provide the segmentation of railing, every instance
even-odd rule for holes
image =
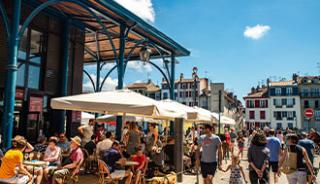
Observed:
[[[301,97],[320,97],[320,92],[302,92],[301,95]]]

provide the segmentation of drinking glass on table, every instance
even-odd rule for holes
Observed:
[[[37,152],[36,158],[38,159],[36,160],[40,160],[41,158],[41,152]]]
[[[32,151],[29,155],[29,160],[32,161],[34,156],[34,153]]]
[[[24,160],[27,161],[29,157],[29,155],[30,154],[26,153],[24,155]]]

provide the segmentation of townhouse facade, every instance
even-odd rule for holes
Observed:
[[[180,78],[179,79],[175,81],[175,100],[185,105],[192,106],[199,106],[199,98],[202,94],[204,91],[209,89],[208,78],[200,78],[196,81],[196,85],[195,87],[195,82],[193,79],[189,78],[184,78],[184,74],[180,74]],[[168,99],[169,97],[169,87],[165,81],[162,81],[162,99]]]
[[[256,88],[252,88],[250,93],[246,96],[244,98],[246,106],[245,114],[246,126],[247,128],[252,129],[259,127],[262,128],[266,126],[270,127],[271,125],[271,114],[269,106],[270,104],[268,96],[268,88],[264,85],[261,89],[259,86]]]
[[[271,105],[270,104],[271,120],[271,127],[277,129],[283,129],[288,128],[292,129],[294,128],[301,129],[302,127],[301,118],[301,114],[300,99],[298,85],[294,80],[288,80],[285,81],[268,82],[268,86],[269,90],[268,89]]]
[[[161,100],[161,90],[159,86],[155,84],[150,80],[146,81],[148,82],[134,83],[130,84],[126,86],[126,90],[127,89],[134,91],[143,95],[151,98],[157,100]]]
[[[300,102],[302,128],[308,130],[312,128],[319,130],[320,128],[320,77],[316,76],[308,76],[300,77],[296,75],[295,74],[294,79],[297,83],[298,83],[300,95],[301,103]],[[311,118],[307,118],[303,115],[306,109],[312,109],[315,115]]]

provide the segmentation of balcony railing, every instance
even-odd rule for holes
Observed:
[[[302,92],[301,95],[301,97],[320,97],[320,92]]]

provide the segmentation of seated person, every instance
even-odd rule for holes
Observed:
[[[25,168],[23,164],[23,152],[26,148],[27,141],[21,136],[16,136],[12,141],[12,143],[16,146],[11,149],[7,151],[2,160],[2,162],[0,170],[0,182],[9,183],[17,183],[21,184],[32,183],[32,176]],[[16,175],[16,167],[18,167],[20,173],[23,173],[20,175]]]
[[[34,173],[35,176],[36,174],[36,184],[41,184],[41,183],[43,176],[43,168],[41,167],[34,167],[29,165],[25,165],[25,167],[30,173]],[[30,157],[32,157],[35,158],[30,154],[35,155],[33,152],[34,151],[34,147],[28,142],[26,142],[26,147],[23,152],[24,154],[28,154],[29,152]],[[18,139],[23,139],[27,141],[23,136],[16,135],[18,136],[14,137]],[[17,144],[14,140],[12,143],[12,146],[13,148],[17,146]],[[31,159],[33,158],[29,158]]]
[[[120,153],[122,156],[123,157],[127,159],[128,159],[132,156],[127,152],[125,144],[122,142],[120,142]]]
[[[61,165],[61,148],[57,146],[57,141],[59,140],[55,137],[51,137],[49,140],[49,143],[44,155],[44,161],[49,162],[49,166],[45,168],[44,169],[44,175],[46,179],[47,181],[48,179],[48,175],[49,171],[56,169],[57,167]]]
[[[120,151],[120,145],[118,141],[114,141],[111,148],[110,149],[105,151],[102,155],[102,159],[106,164],[110,171],[111,177],[116,178],[125,178],[126,176],[125,184],[130,184],[132,179],[133,173],[130,171],[120,170],[116,170],[116,162],[122,160],[120,159],[124,159],[121,154]]]
[[[47,138],[45,136],[41,136],[40,138],[39,136],[39,140],[38,145],[37,143],[34,147],[34,151],[44,153],[46,151],[47,145]]]
[[[61,148],[62,149],[62,153],[68,153],[70,150],[70,143],[67,139],[64,133],[60,133],[59,136],[59,140],[57,144],[57,146]]]
[[[136,178],[135,180],[135,184],[139,184],[141,179],[141,174],[144,170],[146,165],[146,159],[147,159],[143,152],[142,147],[143,146],[138,146],[136,149],[136,156],[135,154],[132,158],[132,161],[134,161],[139,163],[139,165],[135,166],[134,169],[135,174]]]
[[[77,173],[78,173],[80,169],[80,165],[82,164],[84,158],[83,153],[80,147],[81,143],[81,138],[77,136],[73,138],[71,138],[71,142],[70,146],[71,150],[70,156],[68,157],[69,159],[68,163],[65,165],[60,169],[54,172],[53,177],[53,184],[57,184],[55,183],[62,184],[63,182],[63,178],[69,174],[69,170],[73,172],[71,174],[72,176]]]

